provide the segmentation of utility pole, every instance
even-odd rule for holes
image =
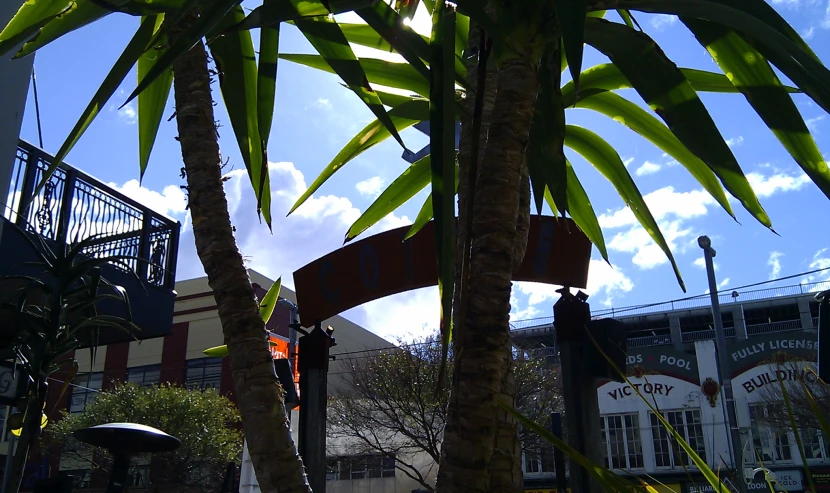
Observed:
[[[830,381],[830,290],[819,292],[815,296],[815,300],[819,302],[818,333],[818,343],[817,368],[818,376],[825,382]]]
[[[299,451],[305,466],[309,484],[315,493],[326,493],[326,453],[327,379],[331,347],[335,345],[331,327],[324,331],[319,322],[309,334],[299,338],[299,351],[298,364],[300,376]]]
[[[587,296],[580,291],[575,297],[566,287],[557,291],[562,296],[554,305],[554,323],[561,361],[566,423],[569,431],[568,442],[575,450],[595,464],[602,464],[602,442],[600,432],[600,419],[597,392],[597,380],[592,369],[588,367],[588,353],[585,338],[586,327],[590,324],[590,305],[586,302]],[[600,493],[604,491],[601,486],[578,461],[570,460],[570,490],[581,493]]]
[[[743,447],[737,422],[737,418],[732,385],[728,364],[726,343],[719,302],[717,282],[715,276],[713,259],[716,255],[716,251],[711,246],[711,240],[706,236],[700,236],[697,241],[703,251],[708,280],[716,339],[716,346],[718,358],[718,373],[726,405],[726,418],[729,428],[729,444],[735,472],[735,477],[739,491],[746,491],[746,480],[744,476]]]

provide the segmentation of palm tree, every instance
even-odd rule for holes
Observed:
[[[514,477],[518,462],[515,425],[497,404],[513,398],[508,332],[511,274],[527,243],[526,219],[534,202],[538,214],[546,201],[554,214],[569,215],[608,261],[604,239],[591,203],[564,153],[565,145],[583,156],[611,182],[633,213],[670,260],[681,288],[686,289],[667,242],[615,149],[589,129],[566,123],[567,107],[589,108],[625,124],[681,163],[728,213],[735,217],[723,187],[762,224],[771,228],[770,220],[697,93],[704,91],[741,93],[814,183],[830,198],[830,172],[789,93],[800,90],[829,112],[830,73],[793,29],[763,0],[653,0],[498,2],[459,0],[457,12],[444,2],[423,1],[434,21],[429,39],[406,28],[401,18],[392,16],[395,32],[360,25],[340,25],[350,42],[398,52],[408,63],[361,58],[368,80],[416,95],[380,94],[399,130],[429,119],[431,155],[414,163],[382,193],[345,234],[349,242],[431,183],[431,192],[409,234],[435,219],[444,340],[454,337],[455,371],[437,489],[472,492],[519,489]],[[635,21],[633,11],[677,15],[723,70],[722,74],[677,67]],[[389,136],[380,122],[372,122],[357,135],[336,156],[295,205],[295,209],[351,159]],[[585,42],[606,56],[611,62],[582,70],[582,53]],[[332,68],[317,55],[281,54],[282,58],[332,72]],[[659,118],[613,91],[633,87]],[[456,168],[460,235],[453,237],[454,203]],[[456,156],[452,134],[455,120],[462,121],[461,142]],[[623,24],[604,20],[604,9],[617,9]],[[773,70],[774,64],[797,88],[784,87]],[[570,68],[571,80],[563,84],[561,73]],[[465,95],[463,103],[455,98],[458,87]]]
[[[376,93],[365,83],[365,75],[331,14],[358,8],[366,19],[380,16],[371,0],[316,1],[266,0],[246,17],[238,0],[29,0],[0,33],[0,53],[5,53],[25,41],[17,56],[29,54],[72,31],[115,12],[140,17],[140,25],[55,157],[51,167],[43,176],[46,181],[136,64],[139,82],[127,102],[138,96],[139,158],[141,176],[145,171],[170,90],[173,86],[178,131],[197,252],[216,298],[248,446],[262,491],[310,492],[290,431],[257,300],[235,241],[223,187],[218,139],[213,108],[212,74],[217,72],[224,101],[258,202],[258,211],[270,228],[270,188],[267,167],[267,147],[273,113],[280,22],[292,20],[322,55],[395,136],[400,139]],[[250,33],[251,28],[261,29],[258,62]],[[216,66],[209,63],[208,48]]]

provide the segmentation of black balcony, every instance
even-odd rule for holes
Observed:
[[[96,237],[83,252],[92,257],[126,256],[133,258],[124,262],[132,272],[126,272],[125,267],[107,264],[102,273],[107,280],[126,289],[131,303],[133,320],[142,330],[135,335],[139,340],[168,335],[172,326],[176,262],[180,228],[179,223],[147,208],[103,183],[68,165],[62,163],[35,196],[34,192],[54,157],[20,139],[10,185],[3,221],[15,223],[21,230],[4,226],[0,243],[0,273],[9,273],[22,263],[36,260],[35,254],[21,234],[40,235],[51,245],[70,244],[92,237]],[[98,344],[131,340],[130,336],[122,332],[102,331]],[[112,315],[121,315],[114,306]]]

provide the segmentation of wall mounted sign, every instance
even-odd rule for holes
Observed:
[[[388,231],[351,243],[312,262],[296,271],[293,276],[301,325],[307,327],[367,302],[401,292],[437,285],[437,271],[435,253],[434,224],[430,223],[409,240],[403,241],[410,226]],[[586,286],[591,250],[590,240],[578,229],[572,220],[545,216],[531,215],[528,248],[523,262],[514,274],[513,280],[560,285],[582,288]]]
[[[737,341],[727,346],[730,373],[733,377],[742,373],[753,367],[763,364],[792,361],[815,361],[818,345],[816,332],[796,331],[750,337],[745,341]]]
[[[814,368],[810,368],[805,366],[799,367],[788,366],[777,367],[771,366],[766,370],[753,376],[740,375],[736,380],[736,385],[741,387],[749,394],[764,388],[769,385],[774,385],[777,389],[779,382],[798,381],[803,381],[809,384],[816,383],[818,379]]]
[[[628,348],[627,371],[630,376],[642,377],[646,375],[653,375],[660,374],[670,376],[696,384],[699,383],[699,374],[696,356],[677,350],[671,347],[656,347]]]

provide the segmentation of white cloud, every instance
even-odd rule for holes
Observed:
[[[739,146],[743,143],[744,139],[741,135],[733,138],[731,138],[725,141],[729,147],[735,147]]]
[[[821,249],[813,256],[809,265],[809,270],[827,269],[817,273],[811,274],[802,279],[801,284],[804,284],[817,282],[830,281],[830,252],[828,252],[828,248]],[[824,285],[820,285],[812,288],[811,291],[816,291],[828,288]]]
[[[805,40],[809,40],[813,38],[815,34],[815,28],[811,26],[811,27],[808,28],[802,31],[801,35]]]
[[[610,307],[617,296],[629,292],[634,288],[634,284],[630,278],[626,276],[620,268],[613,268],[603,260],[590,260],[587,286],[583,291],[592,296],[600,298],[599,302],[604,306]],[[534,315],[528,318],[551,315],[551,305],[561,296],[556,292],[561,286],[526,282],[515,282],[514,287],[514,292],[518,292],[528,296],[528,307],[523,310],[517,310],[511,320],[522,320],[517,315],[523,311],[528,311]],[[542,304],[545,308],[529,311],[529,307]]]
[[[140,185],[138,180],[132,179],[120,186],[114,183],[108,183],[109,186],[119,191],[128,197],[153,210],[167,215],[174,216],[179,215],[184,213],[187,205],[185,195],[179,186],[171,185],[166,186],[161,193],[146,188]]]
[[[718,288],[721,289],[727,286],[731,280],[729,277],[725,277],[718,285]]]
[[[136,123],[137,119],[137,114],[134,102],[131,102],[118,110],[118,116],[121,121],[128,124],[132,124]]]
[[[824,17],[824,18],[821,23],[821,27],[825,29],[830,29],[830,0],[828,0],[827,6],[825,10]]]
[[[641,176],[648,175],[656,173],[661,170],[661,165],[647,161],[645,163],[636,169],[635,173],[637,176]]]
[[[678,17],[674,15],[659,14],[653,16],[651,22],[652,26],[659,31],[662,31],[668,27],[674,24],[678,21]]]
[[[626,168],[633,162],[635,158],[633,157],[629,157],[623,161],[623,163]]]
[[[826,114],[822,114],[813,118],[808,118],[805,122],[809,130],[813,133],[819,133],[818,123],[826,118]]]
[[[373,177],[357,183],[355,186],[356,189],[361,195],[376,198],[383,190],[384,182],[382,178],[378,176]]]
[[[616,234],[607,244],[608,249],[629,253],[634,253],[632,260],[634,264],[643,269],[651,269],[668,262],[666,255],[641,226],[635,226],[625,232]],[[658,224],[669,248],[675,254],[686,249],[684,244],[679,249],[676,240],[691,236],[691,229],[681,229],[682,221],[670,221]]]
[[[766,176],[756,172],[751,172],[746,175],[749,182],[758,197],[763,198],[769,197],[781,191],[794,191],[799,190],[805,185],[811,183],[810,177],[803,173],[797,176],[792,176],[785,173],[777,173],[772,175]]]
[[[699,258],[695,259],[692,265],[696,267],[701,269],[705,269],[706,267],[705,262],[705,258],[703,257],[697,257]],[[715,271],[718,271],[719,267],[718,263],[713,261],[713,266]]]
[[[644,200],[657,221],[672,217],[680,219],[686,219],[706,215],[708,211],[707,206],[715,204],[714,200],[705,190],[696,190],[688,192],[675,192],[673,186],[668,186],[645,195]],[[604,228],[617,228],[637,225],[638,223],[634,215],[628,207],[624,207],[610,213],[600,215],[599,219],[600,225]]]
[[[780,276],[781,268],[781,263],[780,259],[785,255],[781,252],[771,251],[767,263],[767,265],[771,267],[771,270],[769,276],[770,280],[776,279]]]

